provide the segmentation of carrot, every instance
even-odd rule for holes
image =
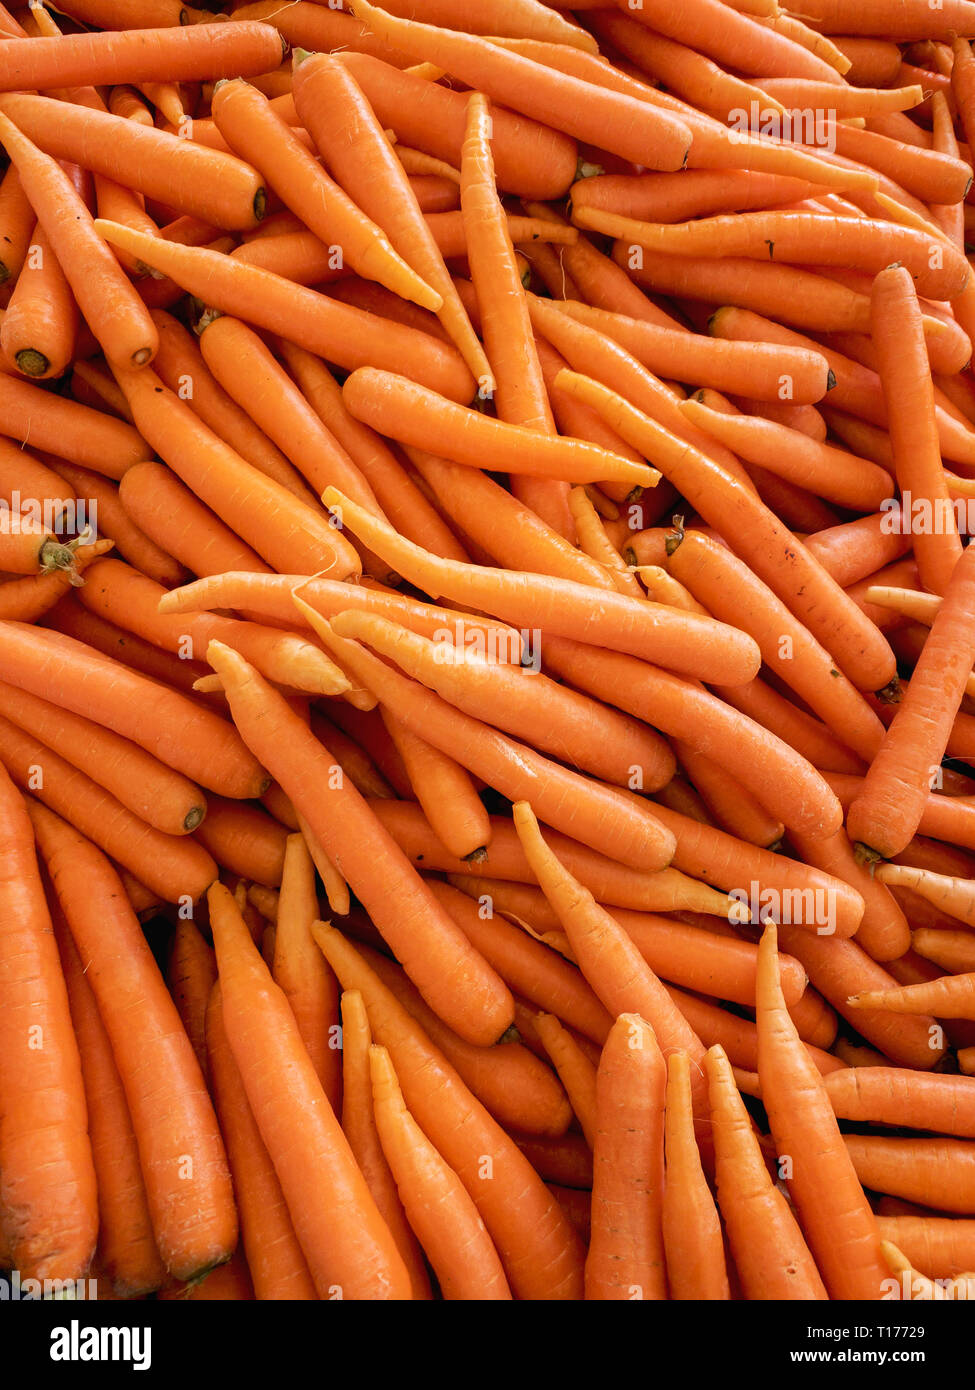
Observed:
[[[103,786],[135,815],[166,834],[177,835],[196,829],[206,813],[206,802],[201,791],[190,780],[169,768],[138,746],[108,728],[11,685],[0,683],[0,713]]]
[[[900,490],[943,506],[948,496],[934,417],[934,395],[919,323],[919,310],[910,276],[903,267],[891,267],[876,277],[872,301],[872,338],[885,399],[893,460]],[[948,531],[935,537],[917,532],[913,545],[924,586],[942,595],[962,551],[952,513]],[[896,333],[898,341],[894,350],[892,335]]]
[[[889,532],[889,522],[884,522],[889,512],[879,512],[829,528],[806,537],[804,545],[843,588],[847,588],[897,560],[911,548],[911,537]]]
[[[189,406],[173,392],[161,386],[155,374],[144,371],[123,376],[124,389],[141,428],[150,434],[153,446],[203,502],[219,513],[264,559],[284,570],[305,565],[308,573],[338,571],[343,577],[360,569],[357,555],[326,518],[272,479],[261,474],[196,418]]]
[[[266,781],[265,775],[233,729],[225,721],[174,691],[168,690],[63,634],[14,623],[0,623],[0,647],[4,654],[4,672],[8,683],[109,728],[139,745],[170,767],[227,796],[245,797],[259,794]]]
[[[168,947],[166,966],[166,980],[187,1034],[191,1042],[202,1072],[207,1076],[206,1015],[210,994],[216,981],[216,961],[212,948],[204,939],[199,929],[191,919],[183,917],[176,922]],[[130,901],[133,896],[126,886]]]
[[[119,488],[119,498],[125,511],[135,524],[152,542],[194,573],[201,576],[244,570],[256,573],[271,573],[258,556],[194,496],[165,465],[147,460],[130,469]]]
[[[241,1234],[257,1297],[268,1300],[284,1299],[313,1300],[318,1296],[294,1230],[274,1168],[255,1121],[223,1024],[220,984],[214,984],[206,1011],[206,1042],[215,1104],[224,1133],[240,1216]]]
[[[421,1240],[446,1300],[469,1299],[503,1300],[511,1296],[501,1261],[477,1209],[458,1177],[445,1162],[408,1111],[387,1048],[372,1045],[369,1054],[376,1128],[412,1227]]]
[[[637,776],[642,789],[653,790],[668,781],[675,765],[656,737],[632,721],[558,685],[540,672],[527,672],[491,660],[489,653],[482,654],[444,641],[431,641],[378,617],[356,611],[338,614],[331,625],[337,634],[364,642],[457,708],[529,742],[532,746],[616,785],[633,787]]]
[[[138,32],[98,32],[32,39],[29,44],[11,45],[1,85],[4,91],[148,81],[192,81],[228,75],[245,75],[270,70],[281,60],[282,42],[269,25],[240,21],[230,30],[218,25],[194,26],[186,28],[144,28]]]
[[[490,834],[488,817],[468,773],[457,763],[403,725],[392,715],[384,712],[383,720],[407,770],[416,798],[424,809],[433,828],[447,847],[461,858],[480,857]]]
[[[664,1106],[666,1068],[652,1028],[636,1013],[622,1013],[615,1020],[601,1055],[596,1082],[596,1132],[593,1160],[592,1228],[585,1273],[586,1300],[659,1300],[668,1297],[662,1225],[664,1178]]]
[[[691,169],[678,173],[606,174],[580,179],[571,187],[570,196],[572,207],[591,206],[646,221],[663,222],[680,222],[692,217],[722,212],[745,211],[798,201],[816,194],[819,186],[809,181],[782,174],[764,173],[743,169]]]
[[[791,1159],[786,1177],[805,1233],[828,1288],[837,1297],[878,1298],[884,1273],[875,1222],[846,1151],[819,1073],[801,1047],[799,1037],[785,1007],[777,970],[777,936],[774,924],[767,925],[759,948],[756,1019],[759,1045],[758,1068],[763,1101],[780,1158]]]
[[[537,40],[563,44],[589,52],[596,52],[595,42],[587,32],[552,9],[529,0],[491,0],[474,14],[456,0],[420,0],[416,3],[409,3],[405,0],[394,0],[386,9],[387,13],[421,19],[433,25],[465,32]]]
[[[920,1215],[885,1215],[878,1218],[878,1227],[883,1238],[892,1242],[905,1252],[911,1262],[932,1278],[952,1278],[971,1268],[974,1262],[971,1243],[974,1230],[972,1222],[963,1219]]]
[[[23,188],[15,165],[10,164],[0,180],[0,241],[3,247],[3,254],[0,260],[0,284],[16,280],[26,257],[36,219],[32,205]]]
[[[82,960],[61,912],[54,913],[54,930],[80,1055],[98,1197],[98,1236],[97,1263],[110,1275],[113,1293],[122,1298],[140,1297],[159,1289],[168,1279],[154,1238],[132,1120],[108,1034]]]
[[[572,1110],[582,1129],[590,1149],[594,1146],[596,1131],[596,1068],[555,1016],[540,1011],[535,1018],[536,1032],[568,1095]]]
[[[439,559],[395,535],[331,488],[326,495],[327,506],[339,508],[343,521],[390,564],[430,594],[452,593],[463,601],[493,613],[502,608],[500,616],[559,635],[586,636],[591,627],[598,626],[601,645],[626,649],[636,655],[660,659],[705,679],[735,671],[745,681],[755,674],[753,650],[750,640],[732,642],[729,629],[689,614],[676,615],[663,606],[650,605],[607,590],[596,597],[590,588],[567,580],[556,584],[544,575],[533,575],[530,589],[506,571],[482,568]],[[703,641],[707,630],[710,659],[698,648],[698,636]]]
[[[866,1187],[946,1212],[969,1216],[975,1211],[975,1145],[970,1141],[946,1138],[899,1138],[846,1134],[843,1139],[860,1180]]]
[[[853,1009],[865,1008],[886,1010],[896,1014],[935,1013],[940,1018],[972,1018],[975,1014],[973,1000],[975,988],[975,973],[942,975],[935,980],[877,991],[865,991],[850,998],[849,1003]]]
[[[122,666],[149,677],[152,684],[165,686],[192,696],[195,682],[207,673],[204,663],[184,661],[91,614],[72,593],[68,592],[57,601],[44,620],[45,627],[72,638],[93,649],[120,662]]]
[[[30,439],[31,448],[53,453],[114,479],[120,478],[128,468],[146,457],[149,452],[148,445],[131,426],[122,421],[8,375],[0,372],[0,428],[3,434],[24,444]]]
[[[383,831],[354,787],[346,785],[329,752],[248,663],[221,643],[211,643],[207,657],[222,676],[236,723],[246,731],[246,740],[268,758],[270,772],[280,783],[329,856],[337,864],[433,1010],[468,1040],[488,1044],[496,1040],[510,1022],[510,996],[498,977],[471,948],[446,914],[440,911],[391,838]],[[454,972],[462,972],[468,982],[459,996],[453,985]]]
[[[116,560],[105,560],[90,570],[83,598],[86,607],[185,659],[205,651],[208,641],[219,639],[246,654],[269,678],[316,694],[335,695],[349,687],[343,675],[318,648],[299,635],[255,623],[201,614],[172,617],[158,614],[157,605],[165,590],[154,581]]]
[[[334,977],[315,946],[310,933],[311,924],[319,915],[314,888],[316,871],[302,835],[287,836],[278,912],[272,972],[275,980],[288,998],[304,1043],[329,1102],[336,1111],[340,1110],[342,1060],[334,1039],[338,1022],[338,993]]]
[[[651,157],[654,167],[680,169],[690,145],[690,132],[680,121],[666,113],[567,76],[476,37],[436,29],[419,23],[397,19],[360,0],[359,11],[372,33],[412,56],[435,62],[461,80],[501,103],[583,140],[590,140],[624,157],[641,162]]]
[[[372,1199],[309,1058],[283,991],[275,986],[226,887],[215,885],[208,898],[217,954],[224,1024],[251,1109],[280,1181],[287,1206],[319,1297],[366,1299],[408,1297],[410,1276]],[[308,1172],[316,1172],[322,1181],[308,1186]],[[282,1073],[289,1078],[284,1090],[279,1083]]]
[[[682,1047],[697,1061],[704,1054],[701,1044],[673,1004],[661,983],[621,927],[559,860],[543,839],[530,805],[519,801],[514,808],[515,825],[533,873],[559,916],[581,970],[603,1004],[614,1017],[627,1010],[639,1012],[653,1029],[662,1049]],[[696,1112],[700,1119],[700,1090],[695,1091]]]
[[[840,668],[861,689],[879,689],[896,673],[892,651],[823,569],[754,494],[718,464],[659,425],[614,392],[590,379],[568,371],[560,373],[560,382],[580,398],[595,406],[623,437],[664,464],[663,472],[693,504],[729,534],[741,557],[833,655]],[[738,519],[729,525],[731,515]]]
[[[848,1069],[825,1080],[824,1085],[836,1115],[846,1119],[932,1130],[962,1138],[975,1139],[975,1078],[915,1073],[879,1066]]]
[[[107,859],[83,835],[46,809],[32,802],[28,807],[42,853],[111,1040],[137,1140],[155,1238],[166,1267],[175,1277],[190,1279],[229,1257],[236,1241],[236,1216],[222,1143],[197,1060],[135,916]],[[106,933],[106,912],[112,924]]]
[[[61,376],[73,356],[78,313],[71,290],[43,228],[38,228],[27,251],[25,264],[18,277],[0,329],[0,345],[7,357],[21,372],[34,379]]]
[[[975,970],[975,952],[970,933],[963,931],[946,930],[932,927],[915,929],[912,938],[913,950],[955,975]]]
[[[975,565],[975,557],[963,554],[950,578],[941,608],[935,618],[907,690],[900,703],[882,745],[847,816],[849,836],[880,856],[889,858],[905,848],[919,826],[932,769],[940,764],[975,656],[975,646],[968,614],[972,602],[970,573]]]
[[[78,517],[75,501],[69,489],[61,486],[61,481],[56,473],[32,454],[0,434],[0,504],[12,512],[22,511],[26,505],[29,510],[43,500],[42,513],[46,506],[55,529],[76,530]]]
[[[260,328],[286,335],[303,347],[351,370],[367,362],[391,369],[408,361],[417,378],[434,390],[442,390],[450,399],[467,399],[472,393],[471,377],[453,350],[427,335],[382,321],[312,291],[203,247],[186,247],[99,220],[95,228],[105,241],[132,254],[153,270],[167,274],[186,291],[198,296],[215,309],[240,317]]]
[[[37,865],[32,827],[20,794],[4,772],[0,779],[4,895],[3,972],[5,1055],[9,1060],[2,1077],[4,1122],[0,1192],[3,1232],[14,1266],[33,1278],[75,1279],[84,1277],[95,1249],[98,1224],[96,1177],[88,1132],[82,1072],[65,983]]]
[[[438,695],[401,675],[358,643],[338,636],[309,609],[306,613],[325,642],[349,670],[407,727],[513,800],[531,790],[543,814],[559,828],[583,838],[627,864],[650,871],[665,868],[673,851],[672,838],[658,830],[657,822],[629,792],[589,780],[493,730],[476,719],[451,706]]]
[[[577,1236],[544,1186],[512,1141],[472,1095],[451,1066],[346,939],[321,922],[312,931],[345,990],[360,990],[375,1038],[390,1052],[407,1105],[425,1134],[456,1173],[474,1201],[500,1255],[513,1293],[520,1299],[578,1298],[582,1291],[582,1255]],[[481,1177],[484,1161],[489,1160],[494,1179],[485,1183]]]
[[[159,546],[132,521],[121,502],[118,488],[100,475],[61,460],[50,460],[63,480],[69,484],[92,517],[97,516],[100,529],[110,534],[118,551],[137,570],[159,585],[170,586],[185,582],[188,573],[176,559]]]
[[[730,1295],[720,1222],[702,1167],[694,1132],[689,1060],[685,1052],[677,1051],[668,1056],[664,1124],[665,1157],[666,1163],[662,1205],[662,1229],[666,1261],[667,1279],[672,1297],[681,1301],[719,1301],[729,1299]]]
[[[822,1300],[828,1296],[816,1265],[788,1203],[769,1175],[749,1116],[741,1100],[723,1047],[713,1046],[705,1056],[713,1131],[718,1202],[738,1276],[747,1299],[765,1300],[777,1299]]]
[[[40,150],[0,111],[0,138],[18,171],[23,189],[37,212],[41,226],[81,312],[109,357],[116,361],[141,366],[151,360],[158,344],[155,331],[143,304],[104,243],[97,237],[91,215],[69,178],[55,160]]]
[[[116,183],[223,229],[244,230],[254,226],[264,215],[266,195],[259,172],[241,159],[97,108],[24,94],[0,95],[0,110],[47,155],[73,161]]]

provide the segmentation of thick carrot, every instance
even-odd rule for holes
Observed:
[[[184,290],[203,299],[210,306],[248,321],[252,325],[286,336],[308,350],[350,370],[369,363],[391,370],[406,363],[419,381],[453,400],[467,400],[473,393],[473,379],[454,350],[431,336],[390,323],[215,251],[200,247],[186,247],[99,220],[95,228],[105,241],[132,254],[151,269],[168,275]]]
[[[705,1054],[714,1144],[718,1203],[725,1225],[737,1275],[747,1298],[759,1300],[824,1300],[829,1298],[816,1265],[785,1196],[773,1182],[767,1168],[750,1117],[741,1100],[724,1048],[715,1045]]]
[[[836,1115],[840,1118],[929,1130],[968,1139],[975,1139],[975,1078],[914,1072],[882,1066],[851,1067],[824,1080],[825,1088]]]
[[[120,479],[127,469],[148,456],[149,447],[132,426],[114,417],[64,397],[60,397],[13,376],[0,373],[0,432],[25,445],[29,438],[31,448],[53,453],[114,479]]]
[[[865,1187],[945,1212],[969,1217],[975,1212],[975,1144],[966,1140],[946,1138],[900,1138],[883,1136],[846,1134],[843,1139],[859,1178]]]
[[[156,1243],[167,1268],[177,1278],[190,1279],[228,1258],[236,1241],[236,1217],[224,1150],[198,1062],[145,938],[113,869],[101,852],[73,827],[34,802],[29,808],[38,842],[113,1047],[135,1130]]]
[[[378,823],[355,788],[346,784],[330,753],[286,703],[244,659],[220,643],[211,643],[208,659],[222,677],[235,721],[250,745],[260,748],[273,776],[279,782],[332,861],[336,863],[415,983],[436,1013],[470,1041],[490,1045],[511,1022],[511,996],[494,971],[475,952],[446,913],[439,908],[398,847]],[[466,981],[462,991],[456,987],[457,978]]]
[[[203,663],[183,661],[89,612],[70,591],[59,599],[44,619],[45,627],[69,637],[120,663],[124,667],[148,677],[153,685],[169,686],[171,690],[192,696],[195,682],[206,675],[207,669]]]
[[[119,185],[224,229],[244,230],[256,225],[264,215],[266,195],[259,172],[241,159],[93,107],[22,94],[0,96],[0,110],[38,147],[55,158],[73,161]]]
[[[720,1222],[703,1170],[694,1132],[689,1060],[686,1053],[677,1050],[668,1057],[664,1123],[665,1167],[662,1207],[662,1230],[666,1261],[667,1280],[672,1298],[682,1301],[720,1301],[730,1299],[730,1294]]]
[[[446,593],[465,603],[530,628],[537,627],[548,633],[585,640],[590,631],[598,631],[600,645],[665,662],[702,679],[749,679],[756,673],[754,645],[724,625],[630,598],[612,591],[595,592],[588,586],[533,573],[528,588],[522,575],[439,559],[402,539],[332,489],[326,495],[327,506],[339,508],[343,523],[401,573],[433,597]],[[528,431],[537,449],[544,440]]]
[[[85,1275],[94,1252],[98,1227],[96,1177],[88,1132],[82,1072],[66,988],[35,855],[34,836],[22,797],[5,773],[0,773],[3,895],[3,1016],[5,1065],[2,1072],[2,1105],[5,1118],[0,1155],[0,1204],[4,1234],[13,1266],[33,1278],[79,1279]]]
[[[468,1090],[459,1076],[347,940],[327,925],[318,922],[312,931],[345,990],[360,990],[375,1038],[391,1055],[407,1105],[428,1138],[455,1171],[474,1200],[501,1257],[513,1293],[520,1299],[575,1299],[582,1295],[582,1252],[576,1234],[534,1170],[507,1135]],[[484,1162],[489,1162],[492,1180],[483,1181]]]
[[[923,1215],[884,1215],[878,1217],[878,1227],[883,1238],[892,1242],[907,1255],[911,1262],[931,1278],[951,1278],[975,1267],[975,1222],[964,1219]]]
[[[226,887],[216,884],[209,894],[210,918],[216,947],[225,1028],[254,1117],[275,1168],[299,1240],[320,1298],[384,1299],[409,1297],[411,1280],[371,1196],[311,1063],[284,993],[273,982]],[[309,1173],[317,1173],[317,1181],[309,1183]]]
[[[41,226],[36,230],[0,326],[0,345],[7,357],[24,374],[34,379],[57,377],[64,372],[73,355],[77,326],[78,312],[71,289],[44,230]]]
[[[133,1124],[109,1036],[98,1009],[97,1001],[77,948],[60,910],[54,914],[54,929],[82,1066],[90,1138],[98,1192],[98,1237],[97,1262],[111,1277],[113,1292],[120,1298],[140,1297],[159,1289],[168,1279],[154,1238]]]
[[[148,81],[192,81],[267,71],[280,63],[283,45],[275,30],[264,24],[238,20],[231,28],[220,25],[207,25],[184,28],[151,28],[122,33],[96,32],[65,35],[58,38],[33,38],[29,44],[10,45],[0,86],[6,92],[90,84],[96,85]]]
[[[662,1216],[664,1181],[664,1115],[666,1067],[653,1030],[638,1013],[620,1013],[610,1031],[600,1059],[596,1084],[596,1135],[593,1158],[592,1225],[585,1274],[586,1300],[659,1300],[668,1297]]]

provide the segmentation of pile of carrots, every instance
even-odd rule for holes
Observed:
[[[966,545],[975,490],[975,191],[975,4],[968,0],[597,0],[270,0],[197,8],[171,0],[36,0],[0,11],[0,824],[0,1267],[37,1280],[96,1280],[99,1299],[945,1300],[975,1296],[975,551]]]

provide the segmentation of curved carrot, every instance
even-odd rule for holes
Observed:
[[[470,776],[458,763],[408,728],[389,713],[382,713],[383,721],[404,764],[415,794],[435,831],[450,851],[462,858],[479,857],[490,836],[489,819]]]
[[[237,1231],[236,1214],[222,1141],[196,1057],[136,917],[129,906],[114,870],[99,850],[69,824],[35,802],[29,808],[38,842],[111,1041],[135,1130],[155,1239],[167,1268],[176,1278],[190,1279],[227,1259],[235,1246]]]

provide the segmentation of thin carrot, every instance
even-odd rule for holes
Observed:
[[[868,991],[852,996],[848,1002],[853,1009],[865,1008],[885,1010],[895,1014],[935,1013],[937,1017],[971,1019],[975,1016],[975,972],[955,975],[944,975],[932,981],[883,990]]]
[[[747,1298],[760,1300],[824,1300],[828,1298],[822,1279],[785,1196],[771,1180],[749,1115],[742,1102],[724,1049],[716,1044],[705,1056],[713,1131],[718,1204],[723,1218],[735,1267]]]
[[[0,180],[0,240],[3,246],[3,255],[0,261],[0,285],[17,278],[26,257],[36,219],[31,203],[23,188],[15,165],[10,164]]]
[[[421,1128],[460,1178],[479,1210],[500,1255],[513,1293],[521,1299],[577,1299],[582,1294],[582,1253],[577,1236],[538,1176],[510,1138],[475,1099],[455,1071],[345,938],[321,922],[312,931],[345,990],[360,990],[375,1038],[391,1055],[406,1102]],[[490,1160],[493,1180],[485,1182],[481,1177],[485,1160]]]
[[[680,1301],[722,1301],[731,1298],[720,1224],[714,1201],[705,1178],[694,1132],[689,1058],[685,1052],[677,1051],[668,1056],[664,1122],[665,1166],[662,1206],[662,1224],[667,1276],[671,1297]]]
[[[207,1075],[206,1032],[206,1014],[211,992],[216,981],[216,961],[213,951],[192,919],[184,917],[177,921],[169,942],[166,964],[166,980],[187,1034],[192,1044],[202,1072]]]
[[[568,1031],[554,1015],[541,1012],[535,1018],[536,1032],[568,1095],[572,1109],[590,1147],[594,1147],[597,1132],[596,1109],[596,1069]]]

